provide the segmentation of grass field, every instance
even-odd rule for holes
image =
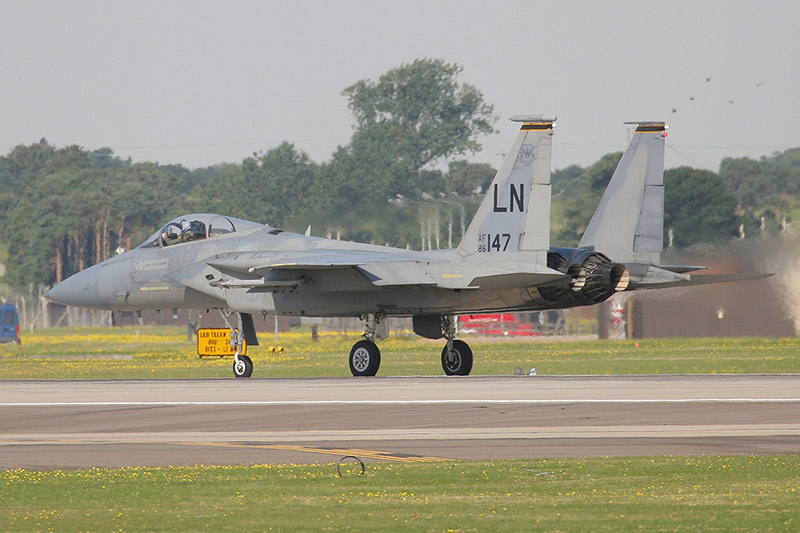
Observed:
[[[114,470],[51,471],[47,472],[13,471],[0,472],[0,530],[15,530],[138,530],[157,531],[218,530],[495,531],[559,530],[564,531],[708,531],[797,531],[800,525],[800,456],[742,456],[738,457],[659,457],[655,458],[531,460],[413,464],[369,464],[363,478],[351,469],[338,478],[335,465],[268,465],[247,467],[133,468]]]
[[[218,530],[299,530],[528,531],[532,530],[597,531],[653,530],[796,531],[800,529],[800,456],[739,456],[731,457],[665,457],[509,460],[492,462],[370,463],[363,478],[349,466],[339,478],[334,464],[26,471],[0,471],[0,530],[142,530],[153,531]],[[796,339],[673,339],[630,341],[516,341],[467,338],[476,354],[474,374],[511,374],[516,367],[545,374],[772,373],[800,372],[800,342]],[[113,379],[197,377],[231,377],[230,359],[200,359],[181,328],[149,328],[56,329],[23,336],[23,346],[0,345],[0,378],[5,379]],[[307,332],[282,334],[277,344],[269,337],[249,352],[256,365],[255,376],[297,377],[348,376],[347,353],[358,336],[325,336],[315,343]],[[399,334],[381,343],[383,361],[379,375],[440,375],[441,343]],[[283,353],[270,353],[269,345],[284,347]]]
[[[628,341],[543,341],[472,338],[466,337],[475,355],[473,374],[509,375],[518,367],[525,371],[535,367],[539,375],[591,374],[763,373],[800,373],[800,339],[671,339]],[[0,376],[4,379],[113,379],[219,377],[231,377],[231,358],[198,358],[194,341],[187,340],[184,329],[175,327],[71,328],[54,329],[23,335],[22,346],[0,344]],[[271,335],[262,335],[261,346],[251,347],[248,352],[255,365],[254,377],[310,377],[349,376],[347,354],[358,336],[322,336],[318,342],[312,342],[309,331],[282,333],[276,343]],[[413,335],[395,335],[379,343],[383,361],[378,375],[442,375],[440,358],[443,342],[422,339]],[[269,346],[283,346],[283,353],[270,353]]]

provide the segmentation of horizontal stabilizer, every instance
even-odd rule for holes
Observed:
[[[754,274],[734,274],[700,275],[697,276],[683,275],[681,279],[666,280],[645,280],[638,282],[632,282],[629,286],[628,290],[643,289],[657,289],[675,287],[693,286],[718,283],[761,279],[772,276],[772,273],[758,273]]]
[[[659,265],[659,267],[665,270],[676,273],[684,273],[691,272],[699,270],[706,270],[712,268],[708,266],[700,266],[678,265]]]

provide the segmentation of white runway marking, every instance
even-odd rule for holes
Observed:
[[[106,402],[6,402],[0,403],[0,407],[141,407],[168,406],[294,406],[357,405],[433,405],[478,404],[513,405],[538,404],[552,405],[557,404],[642,404],[665,403],[800,403],[800,398],[685,398],[681,399],[670,398],[666,399],[501,399],[403,400],[285,400],[263,401],[148,401]]]

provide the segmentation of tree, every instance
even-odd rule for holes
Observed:
[[[95,150],[89,154],[89,159],[93,162],[96,167],[101,169],[109,167],[128,167],[132,164],[130,156],[127,160],[121,159],[114,154],[112,149],[108,147],[104,147]]]
[[[234,163],[222,163],[208,167],[196,169],[190,173],[188,185],[190,189],[187,197],[189,211],[198,212],[220,213],[233,216],[242,217],[244,213],[240,205],[240,200],[245,193],[242,183],[242,165]]]
[[[382,126],[377,133],[397,148],[397,155],[411,171],[416,171],[435,160],[480,149],[480,145],[475,139],[475,135],[493,133],[493,106],[485,103],[481,92],[470,84],[459,84],[456,79],[463,69],[457,64],[447,63],[440,59],[418,59],[411,63],[395,68],[380,77],[378,81],[360,80],[343,91],[357,122],[356,132],[366,131],[375,126]]]
[[[448,171],[444,178],[446,185],[447,192],[462,196],[468,196],[484,193],[488,188],[497,171],[490,165],[486,163],[470,163],[465,160],[459,160],[455,161],[451,161],[448,166]]]
[[[493,133],[493,107],[484,102],[481,92],[471,85],[457,82],[463,67],[436,59],[420,59],[388,71],[377,80],[360,80],[343,91],[356,120],[355,132],[349,145],[337,150],[330,164],[325,166],[323,187],[328,194],[337,198],[333,203],[353,205],[363,202],[382,203],[398,194],[406,196],[418,196],[425,192],[432,194],[443,190],[444,184],[440,173],[433,172],[433,165],[450,157],[478,150],[477,135]]]
[[[60,236],[51,231],[52,225],[56,223],[55,215],[47,210],[46,206],[34,202],[26,198],[22,198],[16,209],[9,214],[6,228],[7,232],[5,242],[8,247],[9,256],[8,261],[8,280],[12,286],[23,286],[31,284],[44,283],[53,278],[52,273],[54,256],[53,252],[56,247]]]
[[[578,165],[573,164],[565,168],[555,170],[551,172],[551,179],[552,189],[554,197],[559,197],[567,193],[567,191],[572,190],[582,177],[585,170]]]
[[[46,139],[42,139],[38,142],[29,146],[20,145],[16,147],[5,157],[0,157],[0,226],[5,227],[8,222],[7,217],[18,203],[31,189],[36,175],[45,167],[56,151],[55,147],[47,143]]]
[[[8,208],[3,212],[4,245],[8,250],[8,276],[11,284],[24,285],[33,283],[52,284],[79,270],[108,258],[117,246],[131,247],[131,240],[139,241],[151,233],[167,214],[183,211],[186,205],[182,177],[186,172],[183,168],[163,167],[150,163],[131,164],[119,161],[108,148],[90,153],[76,145],[57,149],[43,142],[27,147],[17,147],[6,158],[0,158],[0,175],[13,186],[0,200]]]
[[[350,145],[337,148],[330,162],[320,168],[320,179],[316,182],[313,205],[318,208],[339,210],[349,208],[363,208],[363,204],[382,205],[398,194],[407,194],[413,178],[404,169],[396,158],[391,144],[382,141],[380,136],[374,137],[364,132],[354,134]]]
[[[622,156],[622,152],[607,153],[597,162],[587,168],[578,176],[576,168],[570,168],[567,174],[557,177],[559,201],[555,202],[553,211],[561,214],[558,223],[554,223],[551,231],[553,243],[562,246],[576,246],[584,232]]]
[[[725,188],[719,175],[713,172],[684,166],[667,170],[664,177],[665,189],[665,214],[664,218],[665,238],[671,228],[673,236],[673,245],[677,247],[686,247],[697,243],[716,242],[734,237],[737,233],[739,221],[736,215],[736,199]]]
[[[169,168],[152,163],[138,163],[126,169],[109,169],[98,175],[95,182],[98,187],[102,183],[105,191],[102,210],[108,221],[103,224],[112,230],[104,239],[110,249],[120,246],[128,248],[141,242],[166,220],[189,211],[192,200],[184,191],[183,172],[173,172]]]
[[[767,231],[776,232],[781,229],[783,220],[792,221],[792,212],[797,212],[800,206],[800,149],[792,149],[776,154],[769,158],[763,157],[759,160],[747,158],[724,158],[720,165],[720,175],[727,190],[733,194],[737,202],[737,212],[741,217],[745,227],[746,234],[751,235],[757,233],[762,224]]]
[[[243,217],[275,226],[280,226],[291,216],[305,207],[317,173],[317,167],[305,152],[297,151],[292,143],[285,142],[263,154],[248,158],[242,163],[241,196],[232,201],[232,205],[239,204]]]

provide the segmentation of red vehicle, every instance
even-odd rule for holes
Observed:
[[[503,313],[501,314],[485,314],[463,315],[459,316],[459,330],[464,333],[476,333],[482,335],[519,336],[537,336],[542,334],[534,329],[532,325],[521,322],[513,313]]]

